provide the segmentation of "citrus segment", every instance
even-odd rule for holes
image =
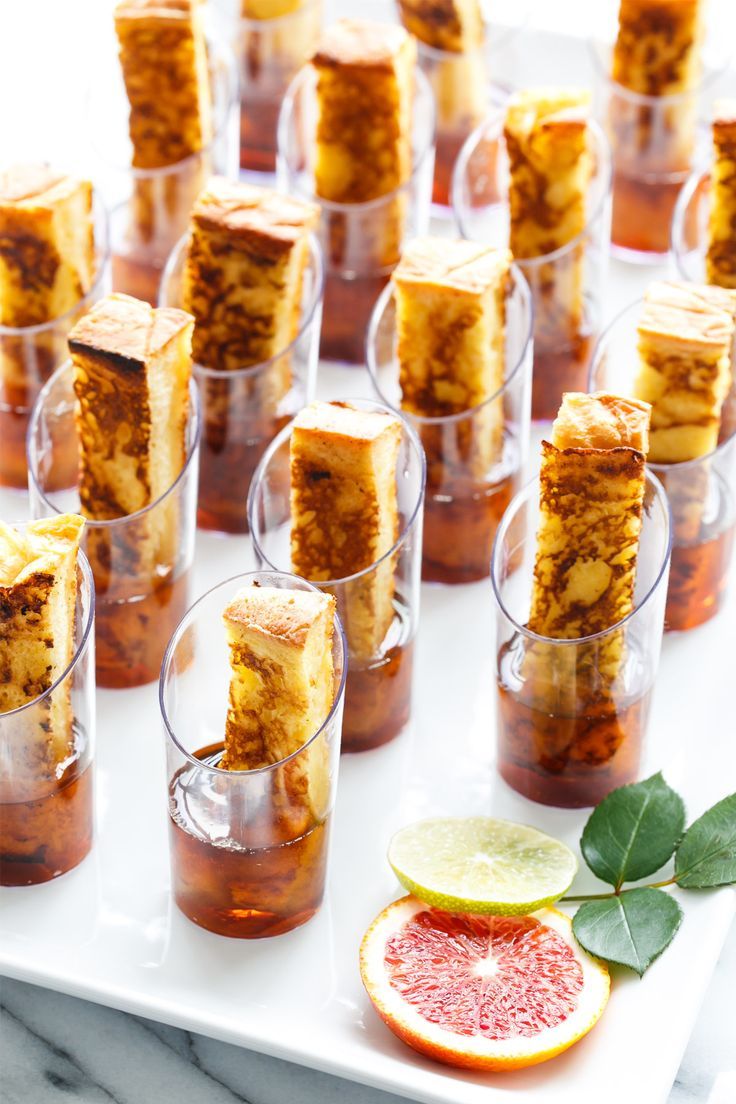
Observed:
[[[454,1066],[490,1070],[519,1068],[548,1060],[568,1048],[593,1027],[607,1003],[610,982],[607,969],[584,952],[573,939],[570,919],[555,909],[543,909],[534,916],[512,917],[452,915],[430,907],[415,898],[405,897],[386,908],[369,928],[362,943],[360,960],[362,980],[378,1013],[397,1036],[420,1053]]]
[[[576,855],[564,844],[529,826],[489,817],[440,818],[421,821],[401,829],[391,840],[388,853],[389,861],[403,887],[424,902],[449,912],[504,915],[515,915],[533,912],[559,899],[571,885],[577,869]]]

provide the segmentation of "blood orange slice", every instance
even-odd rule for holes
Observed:
[[[533,915],[506,917],[450,914],[431,907],[410,896],[394,902],[377,917],[363,939],[360,956],[361,975],[368,994],[381,1017],[397,1036],[420,1053],[454,1066],[490,1070],[516,1069],[548,1060],[574,1044],[594,1026],[608,1001],[610,981],[606,967],[585,953],[573,939],[570,919],[556,909],[543,909]]]

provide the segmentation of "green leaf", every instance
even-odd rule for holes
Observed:
[[[682,920],[682,911],[677,901],[660,889],[644,887],[630,890],[603,900],[587,902],[580,907],[573,919],[573,933],[583,948],[596,957],[630,968],[641,976],[670,943]]]
[[[675,878],[679,886],[690,888],[703,888],[736,883],[736,794],[731,794],[716,804],[690,826],[678,848],[675,861]]]
[[[600,879],[618,888],[625,882],[638,880],[656,872],[669,860],[682,834],[685,824],[685,811],[683,802],[658,773],[644,781],[616,789],[603,800],[592,813],[585,827],[581,840],[581,848],[587,864]]]

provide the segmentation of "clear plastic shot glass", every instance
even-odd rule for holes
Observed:
[[[596,114],[610,141],[613,165],[611,243],[613,254],[623,260],[636,263],[655,264],[665,259],[670,245],[670,228],[678,195],[695,162],[702,158],[708,139],[707,130],[701,123],[705,109],[715,94],[717,82],[725,66],[723,44],[711,33],[701,49],[703,61],[701,78],[688,91],[663,95],[648,95],[632,91],[611,78],[612,52],[611,39],[594,38],[589,41],[595,77],[594,86]],[[708,21],[712,32],[718,21],[710,11]]]
[[[255,572],[226,580],[209,591],[190,608],[174,633],[162,664],[159,694],[166,744],[170,853],[173,897],[180,910],[193,922],[218,934],[239,938],[257,938],[285,933],[309,920],[319,909],[324,895],[331,821],[335,803],[346,668],[344,638],[337,616],[333,640],[334,696],[331,709],[323,724],[302,747],[277,763],[253,770],[223,770],[218,765],[223,751],[230,675],[230,664],[222,614],[230,599],[244,586],[262,585],[293,590],[315,589],[295,576],[270,572]]]
[[[322,211],[317,232],[324,257],[325,285],[320,355],[324,360],[363,364],[366,330],[373,306],[398,261],[404,241],[428,231],[434,164],[434,141],[435,121],[434,100],[427,79],[417,66],[413,106],[412,175],[403,185],[376,199],[358,203],[339,203],[321,199],[315,192],[313,167],[315,148],[316,110],[316,74],[308,64],[295,76],[284,98],[278,129],[278,181],[281,189],[316,203]]]
[[[494,75],[497,60],[502,56],[502,49],[510,44],[519,29],[508,29],[506,34],[487,39],[482,46],[461,53],[437,49],[421,42],[417,43],[418,63],[428,80],[435,96],[437,116],[436,131],[436,148],[432,198],[436,214],[442,215],[450,211],[451,204],[451,185],[454,166],[465,141],[486,116],[489,110],[503,105],[510,94],[510,86],[500,85]]]
[[[706,283],[706,256],[708,245],[708,228],[711,200],[711,174],[709,169],[699,168],[690,175],[680,191],[675,205],[671,229],[671,252],[679,277],[695,283]]]
[[[72,308],[59,317],[40,324],[21,327],[0,326],[0,485],[23,490],[27,489],[26,437],[32,406],[42,386],[57,367],[68,358],[67,336],[79,318],[89,310],[93,304],[110,291],[110,261],[108,216],[99,194],[95,192],[93,198],[93,210],[95,253],[95,275],[89,290]]]
[[[378,747],[397,737],[411,721],[414,644],[418,620],[421,576],[422,514],[425,478],[425,462],[422,448],[413,428],[402,418],[402,435],[397,468],[399,535],[394,545],[383,557],[356,575],[334,580],[311,580],[318,588],[334,594],[347,639],[348,666],[342,746],[343,751],[363,751]],[[252,481],[248,504],[250,530],[258,567],[283,572],[291,570],[290,541],[291,524],[290,501],[290,446],[292,427],[288,425],[270,445]],[[371,601],[373,588],[393,587],[393,619],[381,643],[372,655],[363,653],[363,633],[351,631],[351,611],[362,612]],[[395,413],[382,403],[350,398],[350,404],[365,410]]]
[[[167,643],[189,604],[196,521],[198,451],[201,422],[197,388],[191,382],[188,419],[185,431],[186,455],[184,466],[169,490],[155,502],[136,513],[105,521],[88,520],[81,540],[93,572],[97,596],[95,621],[97,685],[108,688],[129,688],[156,681]],[[78,441],[75,424],[75,403],[72,362],[68,361],[51,377],[40,394],[32,414],[28,438],[30,506],[33,518],[68,512],[81,512],[78,488]],[[58,472],[67,473],[62,485]]]
[[[278,118],[284,96],[290,82],[296,73],[309,59],[315,50],[322,23],[322,0],[303,0],[284,14],[258,19],[259,0],[244,0],[238,26],[235,48],[239,63],[240,77],[240,166],[242,170],[269,173],[275,173],[276,167]]]
[[[534,357],[532,387],[532,418],[539,421],[555,418],[563,392],[585,390],[589,360],[601,325],[603,299],[609,252],[611,164],[608,144],[598,124],[591,122],[589,128],[593,166],[587,202],[587,222],[583,231],[563,247],[539,257],[515,260],[530,287],[534,309]],[[460,152],[453,175],[452,200],[456,221],[463,237],[497,247],[509,245],[508,161],[503,138],[504,110],[496,109],[470,136]]]
[[[393,286],[389,284],[378,300],[369,327],[366,350],[368,370],[378,397],[412,425],[425,451],[427,471],[424,508],[422,580],[453,585],[488,578],[492,545],[498,525],[513,495],[519,490],[528,451],[533,347],[533,312],[529,287],[520,269],[514,264],[506,302],[506,335],[504,383],[500,390],[480,405],[454,415],[425,417],[401,410],[401,388],[397,349],[396,306]]]
[[[491,578],[495,600],[497,643],[497,768],[503,779],[520,794],[536,802],[559,807],[595,806],[613,789],[637,778],[660,652],[670,547],[669,508],[664,490],[655,476],[648,472],[632,613],[609,629],[584,638],[565,640],[542,637],[527,629],[533,581],[539,511],[539,482],[536,478],[515,497],[500,524],[493,552]]]
[[[93,761],[95,736],[94,619],[95,601],[93,577],[87,559],[80,553],[77,570],[78,583],[74,639],[74,655],[68,667],[48,690],[24,705],[7,712],[0,712],[0,886],[34,885],[54,879],[79,864],[90,851],[93,840]]]
[[[129,106],[114,40],[102,43],[97,62],[99,74],[94,77],[88,97],[87,120],[89,139],[100,176],[111,199],[110,226],[113,289],[156,305],[162,273],[170,253],[187,228],[191,206],[211,175],[238,176],[238,72],[232,49],[216,35],[208,35],[207,44],[213,107],[213,136],[205,147],[175,163],[155,168],[133,168],[133,151],[128,132]]]
[[[672,512],[672,551],[665,619],[667,630],[686,630],[702,624],[717,614],[725,598],[731,566],[736,520],[736,385],[732,385],[722,410],[721,430],[717,447],[708,455],[680,463],[648,463],[649,470],[656,474],[667,492]],[[639,300],[618,315],[601,336],[591,364],[590,390],[611,390],[621,394],[631,394],[639,360],[637,349],[637,327],[644,302]]]
[[[315,238],[311,238],[308,260],[303,277],[300,323],[296,337],[282,352],[266,361],[235,370],[219,370],[194,364],[193,374],[199,390],[202,412],[197,523],[200,528],[230,534],[247,533],[247,494],[253,474],[268,444],[313,397],[318,363],[324,278],[321,254]],[[159,305],[163,307],[181,307],[182,277],[189,241],[187,236],[179,242],[167,264],[161,286]]]

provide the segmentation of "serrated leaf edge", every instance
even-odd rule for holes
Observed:
[[[686,814],[686,807],[680,794],[669,785],[660,770],[650,777],[618,787],[605,797],[589,816],[583,829],[580,840],[580,850],[584,861],[593,874],[605,884],[613,886],[617,896],[623,885],[632,884],[626,878],[620,881],[604,879],[593,868],[589,862],[584,849],[584,841],[590,824],[594,816],[609,797],[618,792],[636,787],[655,780],[659,780],[681,801],[684,821]],[[661,865],[642,877],[650,877],[662,869],[676,853],[688,830],[686,827],[680,834],[669,856]],[[650,798],[648,793],[637,822],[639,824],[649,804]],[[627,860],[631,849],[631,844],[626,853]],[[627,865],[625,859],[623,865]]]
[[[575,923],[578,915],[590,902],[586,902],[579,907],[572,919],[572,929],[575,939],[585,952],[598,961],[613,964],[622,968],[631,970],[641,979],[645,973],[670,945],[678,931],[684,918],[684,912],[678,901],[658,887],[641,886],[626,890],[619,894],[611,894],[609,900],[620,899],[628,893],[632,893],[640,889],[651,889],[655,892],[661,893],[676,905],[678,912],[677,924],[671,934],[669,939],[641,970],[614,957],[606,957],[591,951],[579,937],[577,933]],[[629,934],[630,929],[623,905],[622,912]]]
[[[675,861],[674,882],[683,890],[718,888],[724,886],[736,884],[734,881],[720,882],[711,882],[699,885],[684,885],[679,881],[680,877],[685,876],[717,853],[718,848],[700,858],[696,864],[683,871],[677,871],[677,855],[690,830],[700,823],[711,812],[724,802],[736,797],[736,793],[726,795],[712,806],[704,811],[701,815],[686,828],[674,851]]]

